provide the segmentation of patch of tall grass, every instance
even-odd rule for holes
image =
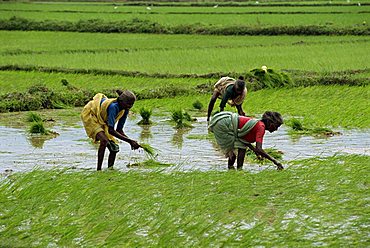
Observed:
[[[225,246],[276,246],[280,247],[315,246],[319,242],[328,246],[338,247],[345,246],[366,246],[368,229],[367,199],[369,188],[368,184],[369,178],[368,167],[370,157],[353,155],[303,160],[294,162],[285,171],[265,170],[256,174],[245,172],[205,172],[195,171],[186,173],[180,172],[163,173],[158,171],[142,171],[132,170],[128,172],[108,171],[99,172],[68,170],[36,170],[26,173],[16,173],[0,181],[1,219],[0,217],[0,243],[4,246],[101,246],[117,247],[122,246],[192,246],[196,247]]]

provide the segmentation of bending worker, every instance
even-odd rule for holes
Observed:
[[[118,90],[119,97],[117,98],[109,99],[101,93],[96,94],[93,99],[84,108],[81,114],[81,118],[87,135],[94,140],[94,142],[100,141],[98,152],[97,170],[101,170],[106,148],[109,150],[108,164],[108,168],[113,168],[113,167],[119,147],[115,138],[122,140],[130,144],[132,150],[137,149],[141,146],[137,142],[131,139],[124,133],[123,128],[127,118],[130,109],[133,105],[136,99],[135,95],[130,90],[122,91]],[[118,122],[116,130],[114,129],[116,122]]]
[[[246,96],[247,92],[244,79],[241,75],[238,80],[228,77],[222,77],[214,86],[215,88],[209,104],[208,109],[207,122],[209,122],[216,100],[219,98],[221,99],[220,108],[220,112],[224,111],[227,102],[231,106],[236,106],[239,115],[246,116],[242,108],[242,104]]]
[[[244,161],[246,150],[247,147],[255,153],[257,157],[263,157],[271,161],[276,165],[278,170],[284,169],[283,168],[282,164],[265,152],[262,147],[263,139],[266,130],[272,133],[278,129],[283,123],[282,116],[277,112],[266,111],[263,115],[261,120],[254,119],[236,114],[231,112],[221,112],[214,115],[210,123],[209,128],[214,134],[216,141],[223,151],[228,159],[228,169],[234,169],[234,164],[237,159],[237,169],[242,169]],[[237,156],[235,155],[234,150],[238,150]],[[255,147],[250,143],[256,143]]]

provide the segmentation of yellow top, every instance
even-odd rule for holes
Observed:
[[[116,144],[117,142],[115,139],[108,131],[108,126],[107,121],[108,115],[107,110],[109,105],[118,99],[109,99],[105,100],[102,104],[100,104],[102,99],[107,97],[101,93],[97,93],[93,98],[83,109],[81,113],[81,118],[87,135],[91,138],[96,142],[96,136],[98,132],[104,131],[109,140],[113,140]],[[126,110],[121,110],[118,114],[116,118],[116,123],[123,115]]]

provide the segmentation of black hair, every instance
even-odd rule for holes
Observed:
[[[267,111],[263,114],[262,119],[262,123],[263,121],[265,125],[269,126],[269,124],[274,124],[278,126],[279,126],[283,124],[283,119],[280,113],[277,112]]]
[[[241,78],[237,79],[235,82],[235,85],[237,85],[237,87],[241,89],[245,88],[245,81],[240,79]]]
[[[119,97],[123,92],[123,91],[119,89],[117,91],[116,89],[116,93],[118,94]]]

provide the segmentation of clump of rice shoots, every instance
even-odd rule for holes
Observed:
[[[29,112],[27,117],[27,121],[30,122],[42,122],[42,120],[41,116],[36,113],[33,112]]]
[[[173,166],[173,164],[168,164],[159,162],[153,159],[148,159],[148,160],[141,162],[130,164],[127,165],[127,167],[152,167],[150,168],[157,167],[166,167]]]
[[[190,115],[186,112],[184,112],[181,108],[180,110],[176,110],[172,112],[172,120],[176,123],[176,127],[177,129],[186,128],[192,128],[192,125],[191,125],[185,121],[192,121],[192,119]]]
[[[37,122],[33,122],[30,127],[29,132],[33,134],[38,134],[47,135],[49,132],[44,126],[43,122],[39,122],[41,121]]]
[[[252,150],[248,149],[246,151],[246,159],[254,163],[263,164],[272,162],[262,157],[257,157],[255,153]],[[270,155],[272,157],[278,160],[281,160],[283,155],[283,152],[277,149],[273,148],[267,148],[265,149],[264,149],[266,153]]]
[[[290,125],[292,129],[296,131],[300,131],[304,130],[302,123],[297,119],[294,118],[290,120]]]
[[[156,149],[152,147],[152,146],[148,144],[143,143],[139,145],[141,146],[141,147],[144,151],[147,156],[148,157],[152,159],[155,159],[158,154],[157,155]]]
[[[294,118],[288,121],[288,125],[292,128],[292,134],[304,135],[308,135],[321,136],[330,137],[335,135],[339,135],[341,134],[340,132],[336,132],[328,128],[323,127],[309,128],[304,127],[301,122],[297,119]]]
[[[195,109],[200,110],[203,108],[203,104],[198,100],[197,100],[192,104]]]
[[[293,85],[293,81],[291,79],[289,75],[283,72],[279,72],[272,69],[268,69],[265,65],[261,69],[257,68],[256,69],[252,69],[246,76],[249,80],[249,81],[253,82],[253,87],[256,89],[270,88],[274,88],[288,86]]]
[[[152,114],[152,110],[148,109],[147,109],[143,107],[143,108],[140,109],[140,114],[142,118],[142,120],[137,123],[140,125],[148,125],[152,124],[152,120],[151,122],[150,118]]]

